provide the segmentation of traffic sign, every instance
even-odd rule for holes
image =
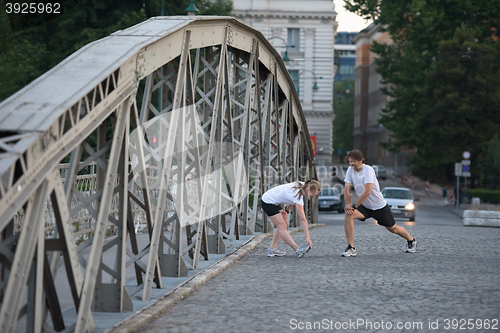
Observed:
[[[464,151],[462,155],[465,160],[468,160],[471,156],[470,152],[468,151]]]
[[[461,163],[455,163],[455,176],[457,176],[457,177],[462,175],[462,167]]]
[[[462,165],[461,175],[464,177],[470,177],[471,175],[471,170],[470,166],[471,162],[470,160],[462,160],[461,166]]]

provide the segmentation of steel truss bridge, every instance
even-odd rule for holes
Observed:
[[[258,207],[259,196],[270,187],[286,182],[316,178],[312,147],[303,112],[293,83],[279,55],[261,33],[230,17],[157,17],[87,45],[17,93],[0,104],[0,332],[13,332],[20,329],[29,332],[75,331],[88,332],[94,329],[93,312],[132,312],[131,296],[149,300],[153,288],[162,288],[162,276],[185,276],[213,253],[224,253],[224,244],[257,232],[268,232],[272,228]],[[66,273],[71,295],[58,295],[55,280],[58,270]],[[77,319],[69,321],[61,307],[61,298],[72,298]],[[317,201],[306,202],[308,217],[317,220]],[[137,229],[144,229],[147,245],[139,245]],[[102,259],[108,250],[114,260],[111,264]],[[297,227],[298,217],[291,215],[290,224]]]

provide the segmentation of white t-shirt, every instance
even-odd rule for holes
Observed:
[[[301,195],[299,200],[296,196],[299,190],[300,189],[293,189],[296,185],[297,182],[290,183],[277,186],[267,191],[263,194],[262,199],[265,203],[269,204],[280,205],[286,204],[287,205],[293,205],[298,204],[303,206],[304,204],[303,198]],[[303,184],[303,181],[298,183]]]
[[[364,184],[371,183],[373,184],[373,186],[370,194],[367,198],[362,204],[365,208],[373,210],[381,209],[388,204],[383,197],[380,188],[375,172],[371,166],[363,164],[363,168],[360,172],[356,172],[351,165],[348,170],[345,178],[345,182],[352,184],[359,197],[363,193],[364,189]]]

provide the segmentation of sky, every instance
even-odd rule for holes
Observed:
[[[339,25],[337,31],[359,32],[368,26],[372,21],[366,21],[359,16],[353,13],[347,11],[343,8],[344,4],[344,0],[334,0],[335,10],[338,14],[336,19]]]

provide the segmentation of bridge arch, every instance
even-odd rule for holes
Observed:
[[[131,296],[141,295],[142,300],[149,300],[153,289],[162,287],[162,276],[184,276],[212,253],[224,253],[224,243],[236,240],[240,235],[270,231],[270,224],[257,206],[259,195],[273,185],[316,177],[313,153],[305,118],[293,83],[279,55],[261,33],[231,17],[179,17],[153,18],[85,46],[26,87],[0,104],[0,331],[13,333],[23,317],[23,324],[37,332],[46,324],[58,331],[69,329],[83,332],[94,329],[92,311],[119,312],[133,310]],[[73,324],[64,316],[55,284],[55,276],[60,265],[64,266],[77,317]],[[140,245],[135,231],[144,225],[147,243]],[[315,221],[317,202],[307,202],[309,215]],[[114,263],[102,260],[105,251],[113,252]],[[289,222],[297,226],[297,216]]]

